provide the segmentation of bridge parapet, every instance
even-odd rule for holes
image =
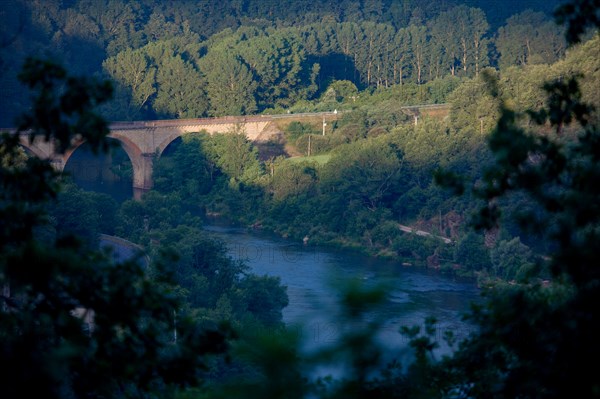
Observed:
[[[230,125],[243,124],[255,122],[269,122],[273,120],[273,116],[267,115],[256,115],[254,116],[233,116],[209,118],[176,119],[168,120],[134,121],[117,121],[110,123],[110,129],[123,130],[129,130],[155,128],[172,128],[192,126],[196,127],[201,126],[219,125],[228,124]]]

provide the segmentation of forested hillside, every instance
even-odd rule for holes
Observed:
[[[96,111],[111,119],[171,118],[266,113],[290,113],[273,121],[274,136],[269,142],[251,142],[240,125],[225,134],[190,133],[173,142],[154,162],[154,187],[137,200],[115,201],[108,196],[79,189],[48,160],[26,154],[17,135],[3,132],[0,136],[0,358],[0,392],[8,398],[361,398],[599,398],[600,385],[594,363],[600,356],[600,271],[597,260],[600,238],[600,0],[572,0],[555,13],[560,29],[546,15],[554,2],[381,0],[268,1],[258,0],[188,1],[8,0],[0,7],[0,125],[11,125],[20,113],[19,129],[38,139],[55,140],[59,152],[79,151],[80,139],[95,153],[111,150],[108,122]],[[451,275],[477,276],[484,296],[465,316],[473,328],[463,341],[428,317],[419,325],[386,324],[395,311],[420,318],[411,296],[400,299],[389,285],[377,286],[369,277],[336,284],[335,338],[316,347],[282,321],[288,297],[279,277],[255,275],[203,229],[204,218],[214,216],[277,233],[308,248],[314,245],[338,246],[394,259],[394,273],[402,274],[405,266],[429,266]],[[122,263],[97,247],[100,233],[116,235],[144,247],[149,263],[134,257]],[[130,179],[131,164],[124,153],[106,162]],[[419,295],[436,307],[435,290],[454,290],[444,283],[432,290],[419,283]],[[402,105],[446,103],[435,112],[417,114]],[[294,113],[335,109],[339,111],[331,121]],[[68,66],[79,78],[51,60],[31,59],[30,55],[53,57]],[[404,336],[401,346],[388,345],[386,334]],[[302,273],[313,273],[312,264],[293,264]],[[370,312],[378,307],[387,308],[380,318]],[[444,339],[448,356],[436,351]]]
[[[321,96],[333,80],[350,80],[357,88],[370,90],[409,83],[421,84],[448,76],[475,77],[484,67],[537,64],[556,61],[566,50],[561,30],[544,13],[552,10],[555,2],[504,2],[501,8],[496,1],[473,1],[469,2],[412,0],[346,1],[281,1],[158,2],[149,0],[132,2],[118,0],[102,1],[43,1],[10,0],[3,3],[0,13],[0,82],[4,92],[0,105],[0,126],[11,126],[16,115],[27,107],[27,97],[15,78],[26,55],[50,56],[69,65],[74,73],[109,78],[116,83],[116,99],[102,111],[109,120],[124,120],[212,116],[281,111],[301,100],[312,100]]]
[[[434,182],[433,176],[439,169],[460,174],[468,182],[480,184],[486,167],[494,161],[487,147],[487,139],[499,120],[501,104],[508,104],[513,110],[528,109],[535,113],[547,104],[542,84],[547,79],[559,79],[567,73],[582,73],[582,100],[600,107],[596,88],[600,69],[600,40],[596,37],[569,52],[567,57],[555,63],[506,68],[500,71],[486,68],[480,76],[447,83],[453,89],[446,99],[452,104],[449,117],[422,117],[417,124],[399,106],[395,88],[387,95],[376,93],[370,96],[365,94],[352,111],[345,114],[328,128],[326,136],[322,136],[320,119],[313,123],[287,122],[281,125],[288,146],[305,156],[292,158],[283,156],[260,159],[256,147],[241,134],[210,136],[206,134],[190,135],[172,147],[173,153],[160,158],[155,171],[155,189],[167,197],[166,203],[180,201],[200,213],[217,214],[251,225],[274,231],[299,241],[305,238],[312,244],[324,243],[360,249],[370,254],[388,256],[418,264],[451,269],[510,280],[515,278],[549,249],[546,242],[537,240],[511,221],[513,215],[527,211],[533,205],[518,194],[504,199],[505,215],[500,229],[491,229],[476,235],[467,228],[470,215],[481,205],[474,197],[457,198]],[[426,239],[403,233],[400,225],[408,225],[451,240],[451,245],[435,238]],[[519,121],[520,127],[534,126],[536,118],[530,116]],[[541,138],[549,134],[547,127],[534,128]],[[571,140],[575,131],[567,129],[561,140]],[[343,106],[343,100],[328,99],[331,107]],[[429,93],[432,83],[421,85]],[[308,155],[309,139],[312,152]]]
[[[359,248],[371,254],[399,257],[436,267],[457,267],[463,271],[492,270],[493,242],[518,242],[526,251],[547,249],[507,222],[501,230],[478,236],[464,232],[468,215],[478,204],[468,197],[458,200],[435,184],[431,177],[438,168],[459,172],[474,182],[481,178],[482,167],[491,161],[485,141],[498,121],[500,104],[504,101],[516,110],[539,109],[547,103],[541,85],[546,80],[577,72],[584,74],[583,100],[599,104],[593,83],[598,81],[597,37],[569,53],[567,58],[564,31],[542,12],[552,6],[547,2],[511,3],[514,15],[506,16],[507,9],[492,2],[415,1],[337,2],[289,1],[284,8],[262,1],[185,2],[167,3],[150,1],[131,2],[111,1],[34,2],[14,1],[13,7],[3,9],[2,17],[6,20],[0,52],[5,91],[2,124],[9,125],[11,116],[26,107],[27,98],[14,77],[25,54],[49,54],[68,63],[74,71],[113,81],[115,98],[100,109],[109,120],[197,117],[264,113],[346,110],[321,136],[321,121],[280,123],[276,127],[282,134],[260,151],[240,135],[229,137],[192,136],[170,150],[176,153],[159,160],[155,173],[156,190],[184,202],[196,214],[218,214],[296,238]],[[421,118],[417,126],[402,105],[448,102],[450,109],[448,117]],[[140,234],[143,216],[122,218],[118,232],[139,242],[149,242],[151,234]],[[453,246],[441,245],[439,240],[419,241],[401,232],[399,225],[409,225],[454,241]],[[512,279],[517,271],[501,271],[498,265],[492,274]],[[285,159],[290,155],[320,155],[316,158]],[[527,205],[515,197],[512,207]],[[498,85],[495,97],[489,85]]]

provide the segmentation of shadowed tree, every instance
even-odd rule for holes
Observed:
[[[178,54],[173,56],[162,58],[157,68],[156,79],[158,89],[156,98],[153,105],[155,112],[178,118],[188,118],[201,117],[206,115],[208,107],[208,103],[204,89],[204,82],[200,74],[191,63],[184,61]]]
[[[580,76],[571,76],[545,83],[547,98],[546,107],[520,113],[503,104],[499,121],[489,139],[489,146],[495,157],[495,164],[485,172],[483,180],[473,188],[473,194],[486,202],[474,221],[475,226],[486,229],[496,228],[502,214],[501,199],[515,193],[527,196],[534,206],[515,215],[522,229],[548,244],[549,251],[532,265],[528,249],[517,241],[501,242],[492,253],[492,262],[499,273],[517,276],[517,284],[495,286],[488,292],[489,300],[486,305],[478,308],[470,316],[480,330],[465,342],[450,363],[460,387],[468,388],[470,397],[534,398],[599,397],[600,386],[594,367],[588,367],[600,354],[597,338],[600,334],[600,317],[597,304],[600,300],[600,269],[597,263],[597,249],[600,245],[600,188],[600,126],[592,113],[593,107],[582,102],[578,83]],[[563,6],[561,15],[567,23],[568,40],[577,42],[585,26],[600,27],[597,12],[586,14],[597,0],[578,0]],[[544,128],[551,128],[554,133],[542,134],[524,129],[520,122],[526,116]],[[544,283],[537,273],[538,269],[547,270],[551,279]],[[498,95],[493,80],[489,78],[492,93]],[[566,136],[567,129],[578,133]]]
[[[554,62],[563,55],[566,48],[566,43],[559,27],[551,21],[546,19],[544,14],[531,11],[525,11],[508,19],[505,26],[499,28],[495,43],[500,55],[499,63],[502,68],[512,65],[524,65],[540,63],[550,63]]]
[[[254,80],[251,70],[241,57],[225,44],[213,47],[200,63],[200,69],[205,74],[207,82],[207,92],[210,99],[210,114],[215,116],[251,114],[257,110],[256,95],[257,84]]]
[[[151,280],[137,260],[115,265],[105,254],[88,250],[73,236],[40,239],[47,220],[44,208],[48,200],[56,196],[60,186],[59,177],[48,161],[33,157],[24,161],[18,145],[18,136],[5,133],[0,140],[2,163],[0,167],[0,284],[3,288],[0,298],[0,361],[6,366],[0,376],[3,396],[59,398],[143,397],[155,395],[168,395],[181,384],[198,383],[198,372],[204,367],[205,353],[222,351],[225,347],[224,336],[215,330],[203,330],[186,319],[177,320],[177,343],[173,339],[173,312],[179,305],[172,294],[172,287],[167,279]],[[109,133],[106,123],[92,110],[111,96],[109,83],[70,77],[62,67],[50,62],[28,60],[20,76],[21,81],[35,91],[31,113],[20,120],[19,130],[47,140],[56,141],[59,153],[68,150],[76,134],[89,143],[96,152],[108,148],[105,136]]]
[[[103,62],[103,67],[107,74],[120,85],[130,90],[125,114],[135,114],[140,112],[143,108],[148,106],[149,101],[156,92],[156,67],[145,53],[140,50],[130,50],[128,49],[121,52]]]

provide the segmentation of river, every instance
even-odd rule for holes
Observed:
[[[465,337],[472,327],[462,320],[462,316],[469,308],[470,303],[479,300],[479,291],[473,281],[442,274],[435,270],[403,266],[401,262],[370,258],[350,251],[308,246],[259,231],[219,224],[214,221],[204,228],[225,242],[232,258],[244,260],[252,272],[261,275],[277,276],[287,288],[289,304],[283,311],[283,320],[292,328],[296,328],[306,342],[318,344],[334,341],[342,328],[336,315],[338,311],[339,287],[349,279],[356,279],[369,286],[384,286],[388,292],[384,305],[368,314],[373,319],[381,320],[380,337],[390,346],[406,346],[406,339],[397,333],[401,326],[422,325],[426,317],[433,316],[437,319],[436,337],[441,338],[447,330],[459,337]],[[130,181],[116,181],[109,170],[110,160],[97,160],[98,165],[86,164],[91,155],[83,153],[74,155],[70,167],[74,173],[86,169],[87,174],[73,173],[75,181],[85,189],[109,193],[120,202],[131,197]],[[440,339],[442,353],[449,350]],[[84,162],[86,168],[76,167],[78,162]],[[128,189],[122,189],[125,184],[129,184]]]
[[[462,279],[442,274],[435,270],[402,266],[401,262],[371,258],[349,251],[307,246],[255,230],[216,224],[208,224],[205,229],[226,243],[231,258],[244,260],[252,272],[261,275],[277,276],[287,288],[289,304],[283,311],[283,320],[292,328],[301,333],[305,343],[317,345],[335,341],[342,328],[340,324],[338,300],[340,296],[338,288],[351,278],[371,287],[382,286],[387,289],[387,296],[382,306],[368,313],[368,319],[381,321],[380,337],[389,347],[406,347],[406,338],[397,333],[402,326],[422,325],[426,317],[433,316],[438,321],[434,332],[440,343],[439,353],[446,353],[450,350],[442,340],[444,333],[450,331],[457,337],[466,337],[472,327],[462,320],[462,316],[469,308],[470,303],[479,300],[479,291],[472,280]]]

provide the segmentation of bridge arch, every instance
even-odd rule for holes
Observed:
[[[162,138],[162,139],[156,148],[156,157],[158,160],[168,146],[175,141],[183,136],[189,132],[173,132],[173,133]]]
[[[19,145],[21,147],[25,150],[28,155],[32,155],[41,159],[48,159],[49,155],[39,149],[38,147],[29,145],[30,144],[25,144],[21,142]]]
[[[114,138],[108,137],[108,139],[113,145],[110,152],[106,153],[102,152],[98,153],[94,153],[87,141],[82,140],[75,143],[65,154],[64,173],[68,173],[79,186],[90,190],[103,192],[115,197],[119,201],[125,200],[131,198],[132,192],[132,177],[127,173],[120,173],[116,168],[117,165],[126,167],[121,171],[125,171],[133,167],[133,163],[123,144]]]
[[[143,193],[152,188],[152,175],[154,158],[157,156],[153,153],[144,152],[136,142],[126,135],[122,134],[118,131],[115,131],[110,133],[108,137],[119,141],[122,147],[127,154],[131,162],[133,169],[133,191],[135,199],[140,199]]]
[[[86,141],[81,139],[76,139],[78,140],[74,140],[71,144],[71,147],[66,150],[62,157],[63,163],[63,169],[67,164],[72,155],[84,144],[86,143]]]
[[[32,154],[41,159],[46,159],[52,161],[57,157],[53,144],[45,141],[42,137],[35,137],[33,142],[28,134],[22,134],[19,138],[19,145],[31,154]],[[58,170],[61,171],[64,163],[61,165],[56,165]]]

